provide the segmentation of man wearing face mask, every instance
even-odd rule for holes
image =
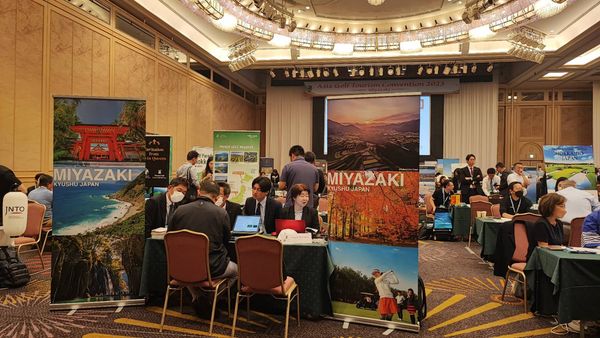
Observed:
[[[232,229],[236,221],[238,215],[242,215],[242,206],[239,204],[228,200],[231,192],[231,189],[228,183],[224,182],[218,182],[219,187],[220,189],[220,193],[215,204],[220,207],[226,210],[228,214],[230,222],[230,229]]]
[[[168,227],[168,222],[174,211],[180,204],[187,192],[188,182],[185,178],[177,177],[171,180],[166,192],[152,197],[145,201],[145,237],[147,238],[151,237],[151,231],[156,228],[163,227]]]
[[[515,214],[520,214],[529,212],[532,205],[532,202],[527,199],[524,195],[524,191],[523,185],[519,182],[511,182],[508,187],[509,193],[509,198],[504,198],[500,206],[500,210],[502,217],[512,219]]]

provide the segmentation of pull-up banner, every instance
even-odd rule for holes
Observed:
[[[419,132],[420,96],[397,96],[393,97],[328,99],[328,143],[327,164],[329,211],[328,220],[329,247],[335,268],[331,285],[332,305],[335,318],[390,328],[418,331],[419,327],[417,320],[418,296],[418,239],[419,147]]]
[[[365,81],[361,80],[345,81],[323,81],[305,82],[305,93],[315,96],[349,95],[354,94],[372,94],[381,93],[385,94],[408,93],[441,94],[460,92],[459,80],[454,77],[449,79],[407,79],[385,80],[371,80]]]
[[[75,98],[55,97],[54,102],[54,171],[52,276],[50,309],[60,309],[143,304],[143,299],[138,299],[144,244],[145,136],[146,101],[87,98]]]
[[[556,180],[563,177],[576,182],[576,188],[582,190],[589,190],[592,194],[596,194],[596,178],[592,146],[576,145],[578,146],[558,145],[546,145],[543,147],[547,178],[548,191],[555,191]]]
[[[171,170],[171,161],[172,147],[171,136],[157,135],[148,135],[146,138],[146,167],[147,171],[146,180],[146,188],[155,187],[168,187]]]
[[[213,145],[214,153],[214,180],[219,182],[223,181],[229,183],[231,190],[229,200],[243,205],[246,198],[251,196],[253,179],[259,176],[260,131],[214,131],[213,135],[214,137]]]

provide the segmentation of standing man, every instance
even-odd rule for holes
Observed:
[[[318,168],[315,166],[315,162],[316,156],[314,152],[310,151],[308,151],[305,155],[305,160],[309,163],[317,168],[318,178],[318,183],[319,185],[317,189],[315,190],[313,198],[314,198],[314,207],[316,208],[318,205],[318,197],[324,192],[325,188],[325,179],[323,171]]]
[[[481,188],[481,184],[483,177],[481,169],[475,166],[475,162],[476,158],[474,154],[469,154],[466,156],[467,166],[461,169],[460,173],[461,181],[460,187],[461,193],[461,200],[465,203],[469,203],[469,197],[476,195],[483,195]]]
[[[28,198],[46,206],[46,209],[43,222],[49,225],[53,224],[52,223],[52,212],[53,190],[53,177],[42,173],[38,180],[38,187],[33,190],[29,193]]]
[[[220,191],[217,183],[209,180],[205,180],[200,183],[198,194],[198,199],[190,203],[180,206],[173,214],[169,232],[185,229],[205,234],[209,239],[209,266],[212,279],[231,278],[237,276],[237,265],[229,259],[227,250],[225,245],[229,240],[230,234],[228,213],[225,210],[215,205],[217,199]],[[192,295],[192,304],[196,313],[203,314],[210,305],[199,301],[200,290],[194,287],[189,287],[188,289]]]
[[[501,179],[500,177],[495,175],[496,171],[494,168],[488,168],[487,170],[487,174],[484,178],[482,182],[482,187],[483,193],[487,196],[498,193],[498,190],[500,186]]]
[[[275,219],[280,218],[281,209],[282,209],[281,203],[268,196],[271,189],[271,182],[269,178],[263,176],[259,176],[252,181],[252,196],[246,199],[243,211],[243,215],[259,215],[261,220],[261,229],[263,233],[270,234],[275,231]]]
[[[151,237],[151,230],[161,227],[168,227],[168,223],[169,217],[173,214],[175,209],[179,206],[181,201],[183,200],[188,188],[188,183],[185,178],[177,177],[171,180],[165,192],[147,199],[145,205],[145,238]]]
[[[220,189],[220,193],[218,198],[215,204],[220,207],[226,210],[228,214],[230,223],[230,229],[233,230],[237,217],[237,216],[242,214],[242,206],[239,204],[228,200],[231,192],[231,189],[228,183],[224,182],[218,182],[219,187]]]
[[[196,199],[197,195],[197,190],[199,186],[199,174],[198,170],[195,166],[198,161],[199,153],[194,150],[187,153],[187,161],[178,168],[176,172],[176,176],[186,179],[188,183],[188,189],[186,195],[186,202],[190,202]]]
[[[283,167],[279,183],[279,190],[287,190],[286,202],[286,206],[291,206],[292,204],[289,192],[291,186],[301,183],[307,186],[310,191],[310,199],[308,205],[314,205],[313,196],[319,187],[319,177],[317,168],[313,165],[307,162],[304,157],[305,153],[303,147],[299,145],[294,145],[289,149],[290,162]]]
[[[507,170],[503,162],[498,162],[495,167],[496,167],[497,176],[501,177],[500,178],[500,181],[499,192],[504,196],[508,194],[508,184],[507,179],[509,174],[510,174],[509,170]]]
[[[513,173],[509,174],[507,178],[507,183],[510,184],[514,182],[519,182],[523,185],[524,189],[524,193],[526,196],[527,192],[527,187],[529,186],[530,182],[529,178],[527,176],[524,172],[524,165],[520,162],[516,162],[513,166]]]

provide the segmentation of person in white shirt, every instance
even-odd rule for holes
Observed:
[[[381,273],[379,269],[374,269],[372,273],[374,280],[375,285],[378,291],[379,296],[379,300],[378,311],[382,320],[391,320],[394,314],[398,313],[397,303],[393,293],[391,289],[390,284],[398,284],[399,282],[396,276],[392,270],[382,273]]]
[[[576,182],[571,180],[566,180],[561,183],[561,188],[557,193],[565,197],[566,199],[566,208],[567,212],[565,216],[561,218],[561,221],[569,223],[575,218],[581,217],[585,217],[593,211],[600,209],[600,203],[596,195],[580,190],[576,188]]]
[[[527,187],[529,186],[530,182],[529,178],[527,176],[524,172],[524,165],[520,162],[516,162],[513,166],[513,172],[507,176],[507,184],[510,184],[509,185],[513,182],[520,182],[523,186],[523,191],[526,196],[527,192]]]
[[[496,171],[494,168],[488,168],[487,170],[487,174],[483,179],[482,183],[482,187],[483,191],[486,196],[490,196],[491,194],[495,194],[499,192],[499,188],[501,179],[499,176],[495,175]]]

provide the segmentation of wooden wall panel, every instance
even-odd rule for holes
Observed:
[[[92,61],[92,96],[110,96],[110,39],[99,33],[93,31],[92,40]]]
[[[543,140],[545,133],[545,106],[526,106],[522,107],[519,107],[518,111],[519,117],[519,135],[520,139],[530,139]]]
[[[92,96],[92,89],[93,49],[93,31],[77,23],[73,23],[73,57],[72,82],[73,88],[72,92],[74,95],[87,96]]]
[[[41,117],[42,108],[43,62],[43,37],[44,9],[42,5],[32,1],[19,1],[17,7],[16,27],[15,66],[17,76],[15,82],[14,153],[19,155],[14,158],[14,166],[23,171],[36,171],[40,170],[42,124]]]
[[[219,129],[257,129],[256,106],[206,79],[200,78],[192,71],[175,63],[124,34],[97,21],[64,0],[21,0],[17,1],[0,1],[0,75],[0,164],[7,165],[13,169],[26,185],[32,184],[34,174],[39,171],[51,173],[53,136],[52,129],[53,95],[70,96],[92,96],[145,99],[147,104],[147,131],[173,135],[174,144],[173,165],[176,169],[192,146],[212,146],[213,125],[218,125]]]
[[[559,128],[559,141],[561,144],[576,145],[591,145],[593,140],[592,139],[593,126],[591,122],[592,120],[592,106],[562,106],[560,109],[560,119],[558,124]]]
[[[73,21],[56,12],[52,11],[50,18],[50,93],[53,95],[68,95],[72,93],[72,87],[73,53]]]
[[[17,38],[16,34],[17,6],[17,1],[0,1],[0,47],[0,74],[3,74],[0,83],[0,164],[12,167],[14,166],[14,136],[15,132],[14,125],[15,97],[15,78],[16,74],[15,63],[16,42]]]

